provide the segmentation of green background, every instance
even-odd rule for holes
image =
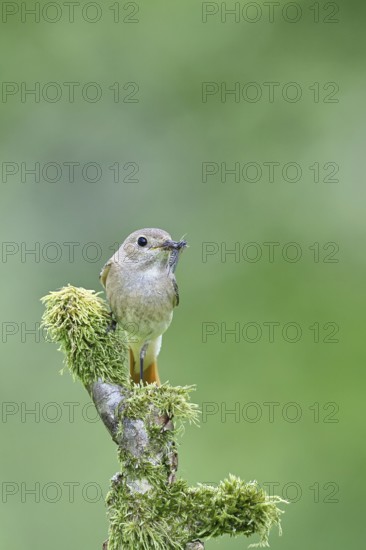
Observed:
[[[360,545],[363,496],[360,483],[365,457],[361,407],[365,377],[363,361],[364,303],[364,166],[364,3],[342,2],[334,24],[322,21],[334,8],[320,3],[320,22],[316,24],[310,2],[300,2],[303,12],[298,23],[290,23],[281,15],[282,3],[271,24],[264,4],[259,22],[220,20],[220,12],[202,23],[200,2],[140,2],[136,23],[114,22],[109,2],[103,6],[103,19],[93,24],[82,19],[77,8],[74,23],[69,23],[66,10],[58,23],[21,21],[18,14],[1,23],[1,82],[60,83],[64,94],[58,102],[1,96],[1,163],[16,162],[20,172],[1,181],[2,300],[1,465],[2,489],[0,547],[14,549],[100,549],[108,529],[104,504],[94,487],[106,494],[110,477],[117,471],[116,449],[100,422],[86,421],[85,415],[93,416],[85,390],[68,375],[58,376],[63,361],[55,346],[24,332],[39,322],[43,310],[39,297],[68,283],[99,290],[98,271],[112,253],[113,245],[138,227],[161,226],[178,239],[186,233],[190,248],[183,254],[177,274],[182,302],[165,337],[160,358],[160,376],[174,384],[197,384],[194,400],[214,413],[206,417],[200,428],[188,427],[180,449],[180,474],[191,483],[216,483],[231,472],[245,479],[275,484],[274,492],[295,501],[286,508],[281,539],[274,530],[270,542],[273,550],[342,549]],[[97,162],[103,170],[100,182],[85,181],[79,168],[72,183],[64,169],[58,182],[20,178],[21,163],[73,162]],[[228,176],[222,183],[218,174],[202,182],[202,162],[258,163],[264,171],[258,182]],[[202,102],[201,85],[207,81],[227,84],[256,82],[264,94],[257,103],[215,95]],[[103,92],[101,100],[92,104],[76,93],[75,103],[68,102],[63,82],[98,82]],[[129,82],[138,83],[137,103],[114,102],[110,87],[116,81],[122,86]],[[109,165],[138,163],[137,182],[120,181],[115,183]],[[222,337],[221,323],[244,330],[247,323],[259,323],[259,341],[247,342],[254,334]],[[247,243],[255,242],[263,254],[256,262],[219,253],[235,246],[245,253]],[[207,549],[243,549],[253,540],[224,538],[207,542]],[[296,322],[303,330],[299,342],[288,343],[281,330],[289,322]],[[285,181],[281,167],[294,161],[302,168],[300,181]],[[303,90],[298,102],[284,101],[281,90],[292,81]],[[295,263],[281,256],[288,242],[297,242],[303,256]],[[274,182],[269,183],[264,161],[281,163]],[[337,102],[325,102],[328,81],[338,84]],[[327,162],[338,164],[337,182],[325,181]],[[205,242],[216,243],[219,252],[203,261],[202,250]],[[202,323],[216,323],[217,333],[202,340]],[[337,342],[324,342],[330,332],[328,321],[338,325]],[[279,82],[273,103],[263,82]],[[279,322],[273,343],[269,342],[267,322]],[[40,247],[40,256],[17,253],[22,248]],[[310,166],[320,162],[320,181],[316,184]],[[92,262],[93,247],[81,249],[88,243],[98,243],[99,258]],[[272,263],[265,242],[278,242]],[[321,89],[318,103],[309,87],[317,81]],[[67,242],[76,242],[74,262],[67,253]],[[39,482],[40,502],[27,492]],[[313,323],[320,325],[320,342],[314,342]],[[330,241],[340,248],[329,263]],[[67,401],[75,405],[75,420],[70,421]],[[61,257],[51,262],[55,249],[47,243],[57,243]],[[277,403],[272,422],[267,402]],[[121,20],[132,8],[121,4]],[[76,482],[73,503],[67,487]],[[320,257],[314,257],[313,243],[319,243]],[[224,412],[237,407],[239,418]],[[39,415],[23,414],[39,406]]]

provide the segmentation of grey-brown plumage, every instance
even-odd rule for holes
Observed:
[[[154,228],[146,228],[134,232],[128,236],[119,249],[105,265],[100,273],[100,279],[105,289],[112,312],[125,331],[130,352],[131,374],[136,382],[142,377],[149,382],[155,381],[159,383],[156,360],[160,350],[162,334],[166,331],[172,321],[173,309],[179,302],[178,288],[174,273],[181,251],[186,245],[185,241],[173,241],[168,233],[160,229]]]

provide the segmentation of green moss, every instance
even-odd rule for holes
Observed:
[[[156,384],[144,385],[133,385],[130,396],[126,401],[126,405],[128,409],[128,416],[131,418],[145,418],[151,409],[151,407],[155,407],[159,411],[161,415],[165,415],[169,418],[173,418],[192,423],[197,423],[199,416],[199,410],[197,405],[189,402],[190,393],[195,390],[195,386],[173,387],[166,383],[158,387]]]
[[[60,349],[65,355],[65,363],[74,376],[80,379],[86,386],[99,379],[125,386],[130,386],[130,381],[127,368],[127,351],[119,330],[109,330],[111,322],[111,317],[105,302],[94,291],[74,287],[70,285],[46,296],[42,300],[46,307],[42,322],[51,340],[60,344]]]
[[[278,497],[268,497],[256,482],[247,483],[233,476],[214,487],[202,485],[197,488],[190,488],[182,479],[166,487],[164,491],[153,490],[142,494],[131,493],[126,476],[121,476],[118,482],[114,483],[107,498],[110,520],[110,529],[109,546],[111,550],[130,550],[155,548],[159,550],[176,549],[183,550],[189,541],[199,538],[211,538],[226,534],[234,536],[259,534],[259,546],[268,546],[268,534],[273,525],[280,525],[280,516],[282,512],[278,509],[277,504],[284,501]]]

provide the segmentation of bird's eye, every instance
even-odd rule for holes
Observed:
[[[139,246],[143,247],[147,245],[147,239],[145,237],[141,236],[142,237],[139,237],[137,242]]]

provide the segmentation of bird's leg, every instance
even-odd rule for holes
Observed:
[[[143,382],[144,372],[144,360],[149,343],[150,342],[146,342],[142,347],[140,351],[140,382]]]

